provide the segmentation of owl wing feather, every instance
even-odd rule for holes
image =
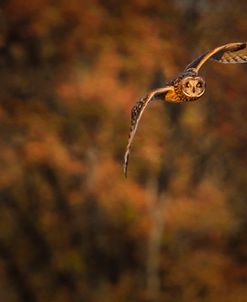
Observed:
[[[209,60],[214,60],[218,62],[226,64],[243,63],[247,63],[247,42],[238,42],[234,43],[231,43],[220,46],[214,49],[203,54],[197,58],[188,65],[185,70],[191,69],[192,67],[197,73],[204,63],[205,63]]]
[[[131,114],[131,124],[128,141],[124,158],[124,165],[123,163],[125,177],[126,176],[127,178],[127,173],[129,157],[130,152],[131,144],[134,138],[139,122],[144,111],[148,104],[152,101],[154,97],[165,94],[170,90],[174,89],[173,88],[172,86],[165,86],[165,87],[157,89],[153,91],[152,91],[146,95],[137,102],[132,109]]]

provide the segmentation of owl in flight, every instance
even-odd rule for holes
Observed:
[[[210,60],[214,60],[218,62],[227,64],[232,63],[247,63],[247,42],[239,42],[235,43],[231,43],[221,46],[220,46],[201,55],[189,64],[182,73],[181,73],[174,79],[168,82],[161,88],[156,89],[150,92],[137,102],[132,109],[131,114],[131,124],[128,142],[124,158],[124,173],[127,178],[128,159],[129,161],[130,148],[140,120],[143,113],[148,104],[153,100],[160,99],[164,101],[178,103],[194,101],[198,100],[205,92],[205,81],[198,73],[203,64]]]

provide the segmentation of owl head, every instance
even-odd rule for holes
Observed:
[[[204,79],[199,76],[185,76],[181,81],[181,85],[182,93],[186,96],[192,98],[197,98],[201,97],[204,94],[205,90],[205,83]]]

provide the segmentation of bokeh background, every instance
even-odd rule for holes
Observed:
[[[144,114],[133,145],[128,178],[124,178],[122,168],[123,157],[128,136],[131,108],[138,98],[151,89],[159,87],[178,73],[194,58],[202,52],[228,42],[246,41],[247,23],[247,0],[230,1],[226,0],[173,1],[169,0],[127,0],[123,1],[103,0],[4,0],[0,5],[0,277],[0,302],[116,302],[219,302],[247,302],[247,247],[246,156],[247,64],[225,65],[212,62],[203,67],[202,73],[207,80],[207,92],[199,102],[185,104],[153,103]]]

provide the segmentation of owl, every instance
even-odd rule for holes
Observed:
[[[162,87],[154,90],[148,93],[135,104],[131,112],[131,124],[128,142],[124,158],[124,173],[127,178],[127,173],[130,150],[137,128],[144,110],[151,101],[159,99],[168,102],[178,103],[196,101],[205,93],[206,86],[205,81],[198,73],[203,64],[210,60],[213,60],[218,62],[227,64],[232,63],[247,63],[247,42],[237,42],[235,43],[231,43],[220,46],[201,55],[189,64],[182,73],[181,73],[174,79],[168,82]]]

